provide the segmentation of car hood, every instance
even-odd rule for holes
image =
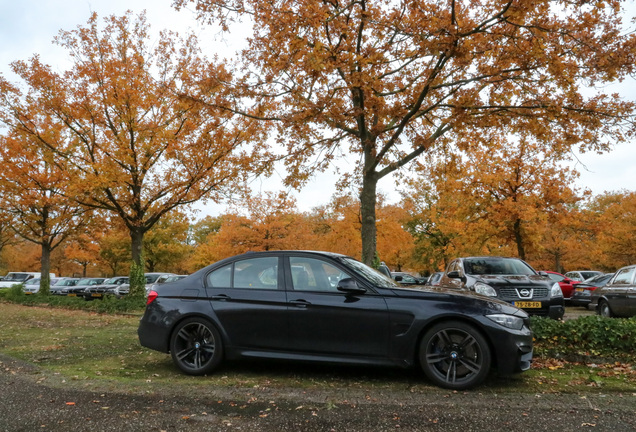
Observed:
[[[522,317],[527,317],[526,312],[513,306],[509,303],[494,297],[490,297],[475,293],[476,292],[465,290],[459,290],[437,286],[411,286],[407,287],[393,288],[391,289],[397,296],[402,297],[430,298],[432,296],[438,299],[443,297],[456,299],[457,301],[480,302],[487,304],[489,309],[496,310],[505,313]]]
[[[507,286],[526,286],[531,285],[544,286],[548,285],[551,286],[555,283],[549,277],[540,275],[470,275],[473,277],[489,285],[494,286],[504,285]]]

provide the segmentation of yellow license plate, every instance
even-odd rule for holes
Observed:
[[[69,293],[68,296],[70,297],[74,297],[78,295],[74,293],[73,293]]]
[[[541,302],[523,301],[516,301],[518,302],[513,302],[513,305],[519,308],[541,308]]]
[[[25,292],[26,295],[30,295],[35,293],[29,292]]]
[[[100,293],[92,293],[91,296],[94,297],[102,297],[102,294]]]
[[[581,292],[586,291],[582,288],[576,288],[575,291],[577,292]]]

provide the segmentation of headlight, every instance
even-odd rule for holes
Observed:
[[[494,288],[489,285],[486,284],[481,282],[477,282],[473,287],[476,293],[486,296],[496,297],[498,295],[497,294]]]
[[[558,282],[554,283],[551,289],[551,293],[550,296],[553,297],[563,297],[563,295],[562,291]]]
[[[486,315],[486,317],[499,324],[503,326],[511,329],[518,330],[522,329],[524,323],[523,319],[515,316],[504,314],[496,314],[492,315]]]

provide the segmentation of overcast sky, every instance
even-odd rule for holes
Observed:
[[[122,15],[129,9],[136,13],[145,9],[153,31],[168,29],[177,31],[184,36],[188,31],[197,34],[203,47],[206,41],[211,41],[214,30],[196,22],[193,13],[188,10],[176,11],[170,6],[173,0],[0,0],[0,73],[12,81],[16,80],[9,69],[9,63],[15,60],[25,60],[38,53],[43,61],[62,71],[66,66],[66,52],[51,43],[60,30],[70,30],[85,24],[92,12],[97,12],[100,17],[111,15]],[[595,194],[623,189],[636,190],[636,143],[627,143],[616,147],[612,152],[601,155],[589,153],[578,156],[577,170],[582,174],[576,186],[589,189]],[[297,194],[299,208],[304,211],[328,202],[333,192],[334,175],[326,175],[313,180],[306,189]],[[627,98],[636,100],[636,84],[632,81],[615,88]],[[253,184],[256,190],[270,190],[280,187],[280,182],[277,178]],[[389,193],[395,188],[390,178],[380,182],[380,192]],[[210,46],[219,51],[231,46],[232,39],[225,42],[217,40]],[[208,206],[202,213],[215,215],[221,208],[217,206]],[[203,52],[209,56],[213,53]]]

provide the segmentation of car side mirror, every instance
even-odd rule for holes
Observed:
[[[447,276],[450,278],[457,279],[461,279],[461,277],[459,273],[459,271],[452,271],[447,274]]]
[[[366,292],[365,288],[359,286],[355,280],[351,278],[344,278],[339,281],[337,287],[338,290],[344,292],[348,294],[362,294]]]
[[[394,280],[397,282],[401,282],[403,279],[403,277],[399,275],[398,275],[394,277]]]

